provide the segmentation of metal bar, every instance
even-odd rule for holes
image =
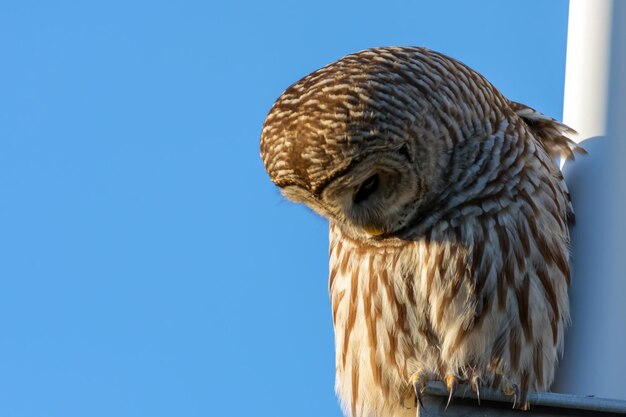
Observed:
[[[513,397],[507,397],[497,390],[486,388],[480,388],[480,406],[477,394],[467,385],[459,385],[453,395],[450,405],[446,408],[448,397],[448,392],[442,382],[429,382],[423,394],[424,407],[419,416],[431,416],[444,415],[448,417],[453,417],[458,415],[469,416],[529,416],[529,412],[513,409]],[[626,401],[587,396],[562,394],[547,392],[530,392],[528,396],[532,416],[558,416],[562,415],[593,416],[621,416],[626,415]]]

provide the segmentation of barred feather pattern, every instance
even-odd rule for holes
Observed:
[[[510,100],[509,105],[527,124],[531,129],[533,133],[550,155],[555,158],[559,157],[574,160],[576,153],[586,154],[586,151],[575,143],[568,137],[575,135],[576,131],[552,118],[530,107]]]
[[[571,156],[580,149],[565,136],[569,128],[530,108],[504,98],[486,79],[456,60],[424,48],[374,48],[348,56],[313,73],[288,88],[270,110],[261,135],[261,156],[271,179],[290,200],[304,203],[330,221],[330,266],[329,289],[335,334],[336,360],[336,392],[347,417],[414,417],[415,393],[409,383],[413,375],[425,375],[429,381],[451,377],[460,382],[518,392],[517,404],[527,408],[527,392],[549,390],[563,346],[564,331],[569,320],[568,287],[570,278],[568,221],[574,219],[569,194],[552,155]]]

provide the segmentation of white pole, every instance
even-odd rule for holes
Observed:
[[[626,399],[626,135],[626,0],[570,0],[564,106],[564,122],[579,132],[577,139],[590,154],[567,163],[564,170],[576,212],[576,224],[572,230],[572,255],[573,277],[570,292],[572,325],[566,337],[565,354],[558,371],[554,391],[576,394],[591,394],[601,397]]]

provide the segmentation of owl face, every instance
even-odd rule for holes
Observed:
[[[272,180],[290,200],[304,203],[339,226],[346,235],[363,238],[401,237],[400,230],[411,223],[448,190],[451,178],[459,178],[461,172],[473,162],[479,147],[476,140],[466,142],[467,138],[488,136],[493,129],[495,113],[468,94],[469,86],[439,75],[442,65],[451,65],[455,71],[464,72],[468,83],[479,84],[495,104],[500,103],[497,94],[486,81],[460,64],[428,50],[416,48],[381,48],[351,55],[310,74],[288,88],[273,105],[265,121],[261,137],[261,155],[266,169]]]
[[[339,225],[345,233],[353,237],[368,238],[379,238],[401,229],[409,221],[409,214],[413,212],[419,203],[424,190],[420,187],[421,182],[407,145],[400,148],[382,152],[373,152],[353,165],[347,171],[333,178],[317,193],[313,193],[298,185],[288,185],[281,188],[284,195],[290,200],[303,203],[319,214]]]

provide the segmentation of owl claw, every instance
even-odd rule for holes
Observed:
[[[426,382],[428,381],[428,375],[424,372],[417,372],[412,375],[409,379],[409,384],[414,387],[416,399],[415,402],[417,407],[418,402],[421,408],[425,410],[424,404],[423,404],[421,395],[424,390],[426,386]]]
[[[421,392],[417,392],[416,395],[416,402],[420,404],[419,405],[421,408],[425,410],[424,404],[423,404],[421,396]],[[417,408],[417,403],[416,406]],[[419,415],[418,413],[417,415]]]
[[[475,392],[477,397],[478,405],[480,405],[480,379],[478,375],[474,374],[470,379],[470,383],[471,389]]]
[[[457,384],[457,377],[452,374],[448,374],[445,378],[445,384],[449,392],[449,396],[446,405],[445,410],[447,410],[452,398],[454,390]]]
[[[513,407],[511,408],[515,409],[517,404],[517,400],[520,394],[520,392],[519,387],[515,384],[505,384],[503,388],[501,389],[502,393],[506,396],[513,396]]]

